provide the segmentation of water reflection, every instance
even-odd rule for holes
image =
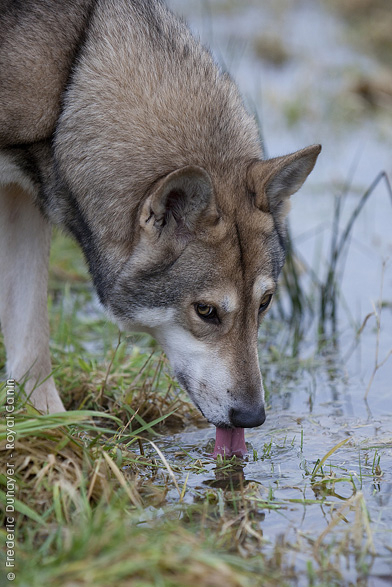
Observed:
[[[241,491],[251,481],[246,480],[244,471],[246,463],[235,462],[235,465],[226,467],[217,466],[214,470],[215,479],[205,479],[202,484],[213,488],[219,488],[224,490]]]

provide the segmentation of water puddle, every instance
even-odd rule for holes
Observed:
[[[341,516],[331,535],[326,534],[320,545],[325,548],[339,540],[352,552],[344,554],[345,581],[358,579],[358,560],[360,551],[353,535],[357,513],[355,500],[359,498],[372,523],[369,536],[375,557],[367,556],[366,561],[371,575],[392,577],[392,534],[391,530],[392,514],[392,435],[390,431],[391,409],[374,418],[363,415],[354,417],[351,411],[352,393],[347,389],[344,395],[335,399],[329,398],[325,384],[309,406],[309,390],[301,385],[295,392],[273,396],[266,423],[261,428],[248,431],[246,437],[249,453],[248,457],[234,466],[223,467],[208,457],[213,448],[214,427],[191,430],[159,440],[159,445],[170,462],[175,463],[177,480],[180,488],[186,483],[185,503],[196,503],[211,491],[219,493],[252,488],[256,510],[254,514],[264,537],[263,552],[272,554],[277,544],[282,543],[292,555],[292,563],[298,575],[306,572],[306,561],[314,557],[314,544],[334,521],[344,503],[353,502]],[[343,440],[348,441],[325,461],[321,472],[312,477],[315,467],[328,451]],[[178,502],[178,494],[173,490],[167,498]],[[335,394],[335,389],[329,389],[331,397]]]

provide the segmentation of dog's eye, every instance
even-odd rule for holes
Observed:
[[[262,298],[259,309],[259,313],[263,311],[267,308],[270,303],[272,298],[272,294],[267,294]]]
[[[208,305],[200,303],[196,304],[195,305],[196,312],[202,319],[212,320],[217,318],[217,312],[215,307]]]

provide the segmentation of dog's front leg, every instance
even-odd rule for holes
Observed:
[[[56,389],[51,372],[51,363],[49,349],[49,329],[47,305],[48,264],[50,247],[51,227],[34,204],[30,195],[14,184],[0,188],[0,320],[6,347],[8,376],[20,382],[25,381],[24,389],[35,407],[44,413],[64,411],[64,407]]]

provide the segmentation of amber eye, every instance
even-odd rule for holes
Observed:
[[[201,318],[205,319],[210,320],[217,318],[217,312],[215,307],[208,305],[200,303],[196,304],[195,305],[196,312]]]
[[[272,294],[266,294],[262,299],[259,308],[259,313],[263,311],[267,308],[270,303],[272,298]]]

